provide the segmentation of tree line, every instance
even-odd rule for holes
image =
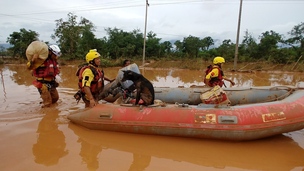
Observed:
[[[67,13],[67,20],[61,19],[55,20],[56,26],[51,38],[57,42],[63,54],[62,59],[68,60],[83,59],[89,49],[97,49],[100,54],[110,60],[122,58],[141,59],[143,52],[143,33],[138,29],[129,32],[116,28],[106,28],[107,37],[98,38],[94,35],[95,27],[93,23],[85,18],[81,17],[79,22],[77,22],[77,16],[72,13]],[[304,22],[293,27],[288,34],[289,38],[284,38],[284,36],[272,30],[261,33],[259,37],[259,42],[247,29],[242,41],[238,47],[238,61],[243,62],[266,61],[277,63],[288,63],[295,62],[304,53]],[[145,53],[146,59],[160,59],[165,58],[172,59],[201,58],[205,60],[209,60],[216,56],[223,56],[228,61],[233,61],[234,59],[236,44],[229,39],[223,40],[220,45],[216,47],[214,39],[209,36],[202,38],[192,36],[184,37],[182,41],[178,40],[174,42],[164,41],[151,31],[147,33]],[[28,45],[33,41],[38,39],[39,35],[36,31],[28,30],[21,28],[19,32],[14,32],[7,37],[7,42],[13,46],[5,50],[0,47],[0,52],[14,57],[26,59],[25,52]]]

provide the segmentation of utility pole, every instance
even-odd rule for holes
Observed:
[[[145,21],[145,25],[144,34],[144,38],[143,53],[143,58],[142,65],[144,68],[145,60],[145,54],[146,40],[146,34],[147,20],[147,19],[148,6],[149,6],[148,0],[146,0],[146,6]]]
[[[236,71],[237,66],[238,54],[238,49],[239,39],[240,27],[241,21],[242,5],[242,1],[244,0],[240,0],[239,14],[238,21],[237,33],[236,42],[235,50],[234,65],[234,70]]]

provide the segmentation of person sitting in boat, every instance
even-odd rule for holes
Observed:
[[[135,90],[135,86],[133,82],[131,80],[127,80],[126,84],[125,82],[124,96],[128,96],[130,97],[132,96],[132,92]],[[125,59],[123,62],[123,68],[124,68],[130,65],[131,63],[132,62],[128,59]],[[122,84],[124,84],[123,82]]]
[[[206,73],[204,81],[205,84],[211,87],[213,87],[217,85],[221,87],[224,85],[226,88],[224,81],[225,80],[230,82],[233,87],[235,84],[235,82],[234,82],[226,77],[225,77],[223,72],[222,67],[225,62],[225,59],[222,57],[218,56],[213,59],[213,66],[209,66],[207,70],[206,69]]]
[[[106,84],[103,90],[100,94],[99,99],[102,99],[108,102],[113,102],[117,100],[120,96],[124,96],[124,98],[126,98],[133,95],[131,93],[134,91],[135,87],[134,83],[130,80],[125,81],[127,82],[122,82],[120,81],[122,77],[123,73],[123,71],[130,70],[134,71],[135,72],[140,73],[138,66],[135,63],[131,64],[131,62],[129,59],[125,59],[122,63],[122,68],[119,69],[116,79],[112,82],[108,84]]]
[[[129,59],[125,59],[123,62],[122,68],[123,67],[125,67],[131,64],[131,61]]]
[[[101,56],[97,51],[96,49],[92,49],[87,53],[86,58],[87,65],[85,65],[77,71],[76,75],[79,79],[79,84],[78,82],[79,87],[81,90],[81,96],[85,104],[85,107],[93,107],[98,104],[99,98],[99,94],[102,90],[104,86],[104,80],[106,80],[110,82],[114,81],[116,79],[110,79],[104,76],[104,72],[100,69],[98,67],[100,66],[101,60],[100,58]]]

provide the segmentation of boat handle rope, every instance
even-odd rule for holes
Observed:
[[[270,90],[275,89],[277,90],[282,88],[282,90],[286,90],[284,89],[291,91],[289,90],[293,90],[293,92],[296,88],[295,87],[283,86],[273,86],[275,87],[271,87]]]
[[[267,102],[276,101],[281,100],[287,97],[291,94],[297,89],[295,88],[294,88],[286,86],[276,86],[271,88],[268,90],[272,90],[274,89],[278,90],[280,88],[287,88],[286,90],[288,91],[284,94],[278,97],[264,101]],[[286,89],[281,89],[284,90]]]

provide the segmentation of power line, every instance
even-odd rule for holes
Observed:
[[[89,11],[96,10],[105,10],[121,8],[129,8],[141,6],[143,6],[146,4],[133,4],[133,2],[139,2],[138,0],[136,1],[127,1],[127,3],[124,2],[126,1],[116,1],[114,4],[114,2],[102,4],[98,4],[83,6],[76,6],[60,8],[56,8],[56,10],[44,11],[40,11],[28,13],[16,13],[9,15],[11,14],[0,14],[1,15],[17,16],[22,15],[46,14],[53,13],[68,12],[72,11],[77,12],[82,11],[86,11],[91,10]]]
[[[127,0],[129,1],[121,0],[116,1],[112,0],[110,2],[94,4],[78,6],[68,7],[57,8],[53,10],[43,11],[38,11],[18,13],[14,10],[14,14],[10,14],[0,13],[0,18],[3,17],[20,18],[24,20],[36,21],[41,22],[50,23],[54,23],[55,20],[48,20],[45,18],[36,18],[41,15],[53,13],[74,12],[93,11],[102,10],[100,11],[107,10],[111,10],[125,8],[129,8],[144,7],[145,5],[144,0]],[[149,0],[150,9],[156,6],[164,6],[168,5],[169,6],[173,5],[188,4],[198,3],[202,4],[211,3],[239,3],[239,0],[182,0]],[[251,3],[303,3],[303,0],[244,0],[244,2]],[[174,35],[163,33],[157,33],[163,35],[180,36],[178,35]],[[108,28],[105,26],[95,26],[97,27]],[[103,32],[101,31],[94,31],[97,32]]]
[[[56,13],[73,11],[75,12],[86,11],[91,10],[89,11],[96,10],[107,10],[123,8],[130,8],[143,6],[144,8],[145,4],[140,0],[141,1],[137,0],[130,1],[118,1],[110,2],[102,4],[98,4],[83,6],[77,6],[60,8],[56,8],[56,10],[46,11],[40,11],[28,13],[6,14],[0,14],[1,15],[11,16],[30,15]],[[177,4],[190,3],[196,3],[200,2],[201,3],[213,1],[215,0],[178,0],[172,1],[162,1],[151,4],[153,3],[149,3],[154,6],[163,5]]]
[[[42,22],[47,22],[52,23],[55,21],[51,20],[53,21],[44,19],[30,17],[20,16],[5,14],[1,14],[0,12],[0,17],[1,15],[5,16],[19,19],[21,18],[29,20],[34,20]]]
[[[56,8],[56,10],[46,11],[40,11],[28,13],[9,14],[5,14],[1,13],[0,16],[13,17],[20,17],[25,15],[29,15],[46,14],[53,13],[72,12],[70,11],[76,12],[87,11],[104,10],[108,10],[124,8],[129,8],[140,7],[140,6],[144,7],[145,5],[142,0],[129,0],[127,1],[113,1],[101,4],[97,4],[84,6],[77,6],[60,8]],[[239,3],[239,1],[237,0],[232,1],[230,0],[229,1],[225,0],[179,0],[171,1],[173,0],[167,1],[162,1],[148,2],[151,6],[172,5],[196,3]],[[303,0],[250,0],[245,0],[243,1],[250,2],[258,2],[262,3],[273,2],[284,2],[288,3],[295,2],[304,2]],[[36,20],[40,20],[42,19],[38,19]]]

